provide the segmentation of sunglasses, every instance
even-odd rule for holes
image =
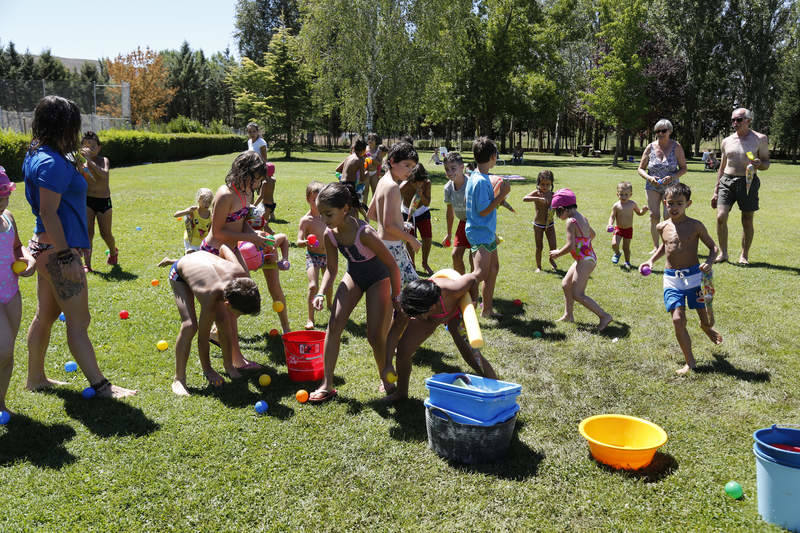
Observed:
[[[11,192],[16,190],[16,185],[13,183],[6,183],[1,185],[0,186],[0,197],[7,197],[11,195]]]
[[[668,129],[658,129],[660,130],[655,130],[656,135],[657,134],[660,134],[665,133],[669,131]]]
[[[739,123],[746,119],[746,117],[732,117],[731,121],[737,123]]]

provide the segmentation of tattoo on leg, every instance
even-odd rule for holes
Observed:
[[[61,265],[55,253],[49,259],[46,265],[48,271],[59,298],[63,300],[67,300],[81,292],[83,288],[83,282],[66,279],[63,272],[64,265]]]

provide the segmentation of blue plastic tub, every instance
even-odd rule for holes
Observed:
[[[753,443],[753,450],[756,460],[756,468],[758,511],[764,521],[780,526],[791,531],[800,531],[800,510],[797,505],[800,500],[800,468],[785,465],[762,452],[757,443]]]
[[[491,420],[479,420],[433,405],[430,401],[430,399],[426,399],[424,403],[425,407],[431,410],[431,415],[443,418],[449,417],[452,420],[460,424],[480,426],[493,426],[506,421],[516,414],[520,409],[519,405],[515,403],[511,408],[506,411],[502,412]]]
[[[450,373],[448,374],[438,374],[426,379],[425,382],[430,394],[429,401],[431,405],[483,422],[487,422],[510,410],[516,403],[516,399],[521,392],[521,385],[462,373]],[[466,387],[452,384],[459,377],[470,384]]]
[[[755,431],[753,435],[757,448],[765,455],[774,459],[784,465],[797,468],[800,468],[800,452],[783,449],[774,445],[785,445],[789,446],[800,447],[800,429],[789,428],[776,425],[772,425],[770,428],[766,428]]]

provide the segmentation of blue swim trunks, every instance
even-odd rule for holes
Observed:
[[[173,263],[169,271],[168,280],[176,282],[184,282],[177,270],[177,265],[180,260]]]
[[[706,307],[705,301],[702,289],[702,274],[698,264],[691,267],[683,269],[665,269],[663,280],[663,293],[664,303],[667,311],[670,312],[679,307],[688,306],[689,309],[702,309]]]

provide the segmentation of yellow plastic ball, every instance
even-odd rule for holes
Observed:
[[[393,372],[389,372],[386,376],[386,381],[390,383],[396,383],[398,378],[397,379],[397,375]]]
[[[305,403],[307,402],[309,398],[309,394],[306,390],[302,389],[296,392],[296,400],[300,403]]]
[[[259,378],[259,385],[263,387],[268,387],[271,383],[271,378],[270,376],[266,374],[262,374]]]
[[[12,265],[12,270],[14,273],[18,275],[27,269],[27,263],[23,261],[15,261]]]
[[[282,301],[274,301],[272,305],[273,311],[277,313],[279,313],[283,311],[285,307]]]
[[[163,340],[159,340],[161,341],[158,341],[156,346],[159,351],[164,351],[168,348],[168,344],[167,341]]]

